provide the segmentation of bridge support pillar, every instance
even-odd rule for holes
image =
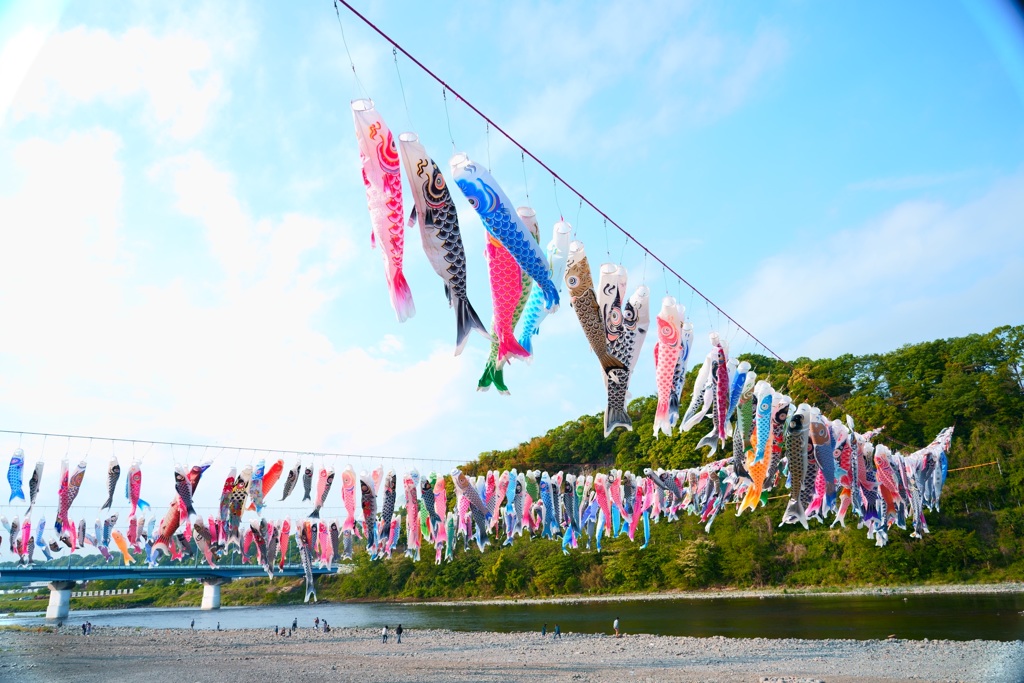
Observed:
[[[203,594],[201,606],[201,610],[215,610],[221,608],[221,585],[231,582],[231,579],[216,577],[218,578],[206,578],[202,579],[203,586]]]
[[[64,619],[68,617],[70,609],[70,601],[72,589],[76,586],[76,581],[54,581],[47,584],[50,591],[50,596],[46,614],[46,619]]]

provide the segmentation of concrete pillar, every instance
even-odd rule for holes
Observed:
[[[68,617],[70,609],[70,602],[72,589],[76,586],[76,581],[55,581],[49,583],[50,597],[46,613],[46,619],[64,619]]]
[[[221,585],[229,583],[231,579],[221,578],[205,578],[201,580],[204,586],[201,607],[202,610],[215,610],[221,608]]]

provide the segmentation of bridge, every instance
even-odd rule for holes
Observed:
[[[205,565],[187,566],[126,567],[118,566],[10,567],[0,567],[0,583],[20,583],[47,582],[50,594],[46,615],[46,619],[66,619],[70,611],[71,593],[78,583],[96,580],[126,580],[192,579],[200,581],[204,585],[201,609],[206,610],[220,609],[221,603],[221,586],[237,578],[255,578],[268,576],[260,565],[245,564],[241,565],[220,565],[216,568]],[[305,575],[301,564],[286,564],[283,568],[274,572],[274,577],[283,576],[292,577]],[[339,568],[331,569],[314,567],[313,576],[338,573]]]

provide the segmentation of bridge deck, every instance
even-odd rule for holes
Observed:
[[[0,568],[0,583],[28,583],[40,581],[64,581],[115,580],[134,579],[143,580],[192,578],[196,579],[213,578],[229,579],[267,577],[266,573],[260,566],[246,565],[220,565],[216,568],[203,565],[196,566],[183,566],[131,567],[119,566],[12,568]],[[274,577],[283,576],[294,577],[303,575],[302,565],[288,565],[274,573]],[[314,568],[312,573],[317,576],[336,573],[338,569]]]

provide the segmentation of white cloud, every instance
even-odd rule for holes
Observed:
[[[732,113],[748,102],[765,80],[785,62],[790,48],[784,32],[774,25],[761,24],[745,35],[723,30],[710,12],[693,12],[689,3],[666,3],[640,12],[625,4],[600,5],[583,11],[577,6],[514,6],[502,21],[530,39],[514,43],[514,63],[535,89],[519,88],[521,106],[507,128],[530,148],[542,152],[578,155],[599,152],[607,158],[650,153],[651,140],[686,126],[705,126]],[[492,144],[492,157],[513,150],[499,142]]]
[[[711,90],[711,94],[701,101],[700,110],[709,117],[719,117],[734,111],[747,100],[757,84],[761,82],[765,75],[779,67],[785,61],[788,51],[788,42],[780,30],[769,27],[760,27],[755,33],[749,46],[745,51],[737,50],[738,58],[735,64],[721,75],[717,88]]]
[[[119,296],[110,286],[110,277],[123,266],[119,251],[119,229],[124,176],[118,155],[122,140],[110,130],[99,129],[71,134],[59,141],[31,138],[5,150],[8,164],[0,164],[0,180],[5,193],[0,196],[0,211],[5,225],[0,234],[0,290],[9,293],[0,298],[0,316],[7,320],[29,321],[42,328],[39,342],[46,350],[54,341],[54,336],[83,326],[104,309],[109,298]],[[22,335],[16,335],[4,343],[10,353],[31,352],[36,348]],[[54,320],[54,310],[62,313],[60,321]]]
[[[358,320],[347,321],[340,335],[327,336],[316,324],[326,309],[352,299],[360,280],[351,277],[354,251],[348,225],[297,212],[256,218],[238,195],[234,177],[196,151],[154,165],[150,180],[170,193],[185,222],[195,219],[215,262],[196,282],[180,274],[140,288],[123,237],[121,140],[110,131],[98,130],[55,141],[31,139],[12,148],[8,168],[0,164],[0,178],[19,178],[18,183],[4,183],[0,211],[11,228],[0,235],[0,290],[17,294],[0,298],[0,317],[11,322],[0,359],[6,389],[0,399],[3,412],[20,425],[71,432],[305,446],[311,450],[390,451],[392,445],[457,413],[466,394],[454,387],[471,387],[475,368],[452,355],[451,348],[416,345],[413,354],[400,336],[366,334]],[[169,475],[162,460],[154,464],[157,478]]]
[[[982,196],[959,207],[921,201],[903,202],[876,220],[760,261],[741,285],[743,294],[727,310],[787,358],[799,355],[826,356],[846,352],[884,351],[905,343],[983,330],[1022,319],[1024,307],[1018,297],[1002,297],[1001,305],[992,305],[999,292],[1024,291],[1024,269],[1020,268],[1024,239],[1020,216],[1024,215],[1024,173],[998,181]]]
[[[62,113],[70,107],[95,103],[120,106],[139,98],[145,101],[145,118],[151,125],[165,130],[176,139],[192,138],[204,130],[215,110],[228,99],[228,91],[210,43],[186,33],[155,34],[145,27],[135,27],[117,35],[102,29],[93,29],[80,26],[55,34],[46,41],[14,98],[10,112],[12,121],[17,122],[32,117],[48,118]],[[27,29],[19,40],[26,45],[35,34]]]

